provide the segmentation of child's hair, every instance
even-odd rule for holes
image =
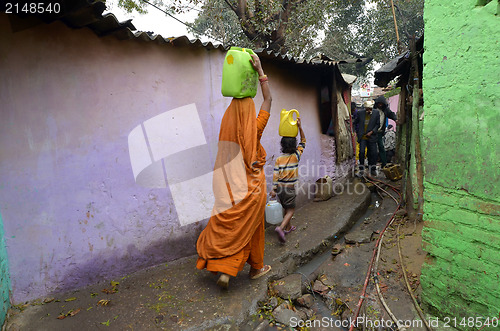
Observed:
[[[281,142],[281,149],[282,153],[288,154],[292,154],[296,152],[297,148],[297,142],[296,137],[282,137]]]

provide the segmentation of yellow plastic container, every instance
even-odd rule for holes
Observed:
[[[296,137],[298,133],[298,129],[297,122],[294,118],[293,114],[295,113],[298,119],[299,115],[300,116],[299,112],[295,109],[290,110],[288,111],[284,109],[283,109],[280,114],[279,135],[285,137]]]
[[[387,178],[391,180],[392,181],[397,181],[401,179],[403,175],[403,173],[399,164],[387,164],[385,168],[381,168]]]
[[[253,98],[256,95],[258,86],[258,74],[250,62],[251,58],[250,54],[256,54],[250,49],[235,47],[231,47],[227,53],[223,65],[222,84],[221,91],[223,96],[228,97],[240,98],[249,97]]]

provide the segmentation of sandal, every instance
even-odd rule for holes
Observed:
[[[230,276],[226,274],[221,274],[221,275],[218,280],[217,283],[218,286],[224,289],[226,289],[228,288],[228,284],[229,282]]]
[[[296,227],[295,226],[291,226],[290,230],[284,230],[285,235],[286,234],[290,234],[289,233],[296,230]]]
[[[282,243],[286,242],[285,234],[283,230],[282,230],[279,226],[275,228],[275,232],[278,234],[278,238]]]
[[[257,279],[266,274],[271,270],[271,266],[270,265],[266,265],[261,269],[260,269],[258,273],[252,276],[250,276],[250,279],[254,280]]]

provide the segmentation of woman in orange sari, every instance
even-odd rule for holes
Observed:
[[[260,139],[269,118],[272,99],[267,78],[263,71],[260,60],[256,55],[252,55],[251,63],[258,74],[264,100],[257,118],[255,118],[255,106],[252,98],[233,99],[226,111],[222,120],[219,138],[219,146],[215,165],[213,185],[214,189],[215,203],[211,218],[197,240],[197,250],[199,257],[196,265],[198,269],[206,269],[214,273],[220,273],[217,284],[224,288],[228,287],[230,276],[235,277],[248,261],[251,267],[249,275],[251,279],[257,279],[271,270],[271,266],[263,264],[264,252],[264,213],[267,195],[264,169],[266,153],[260,143]]]

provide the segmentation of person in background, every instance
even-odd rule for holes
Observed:
[[[388,163],[392,163],[392,158],[393,158],[395,154],[396,140],[396,134],[394,130],[392,125],[389,125],[386,132],[384,136],[383,142],[384,148],[386,152],[386,155]]]
[[[351,115],[352,125],[353,133],[352,131],[353,136],[357,133],[358,129],[358,125],[356,124],[355,126],[356,120],[357,115],[358,117],[358,111],[359,109],[356,103],[355,102],[351,102]],[[357,142],[355,142],[355,147],[354,145],[355,151],[355,159],[358,160],[359,160],[359,143]]]
[[[382,95],[374,100],[375,104],[375,108],[379,111],[380,117],[380,124],[377,135],[377,140],[378,150],[381,162],[381,167],[384,168],[387,163],[387,158],[384,146],[383,139],[386,129],[386,124],[387,118],[391,119],[397,122],[397,117],[395,113],[391,111],[389,107],[385,97]]]
[[[368,100],[363,104],[364,108],[358,111],[358,115],[353,124],[358,127],[357,134],[357,140],[360,146],[359,155],[359,172],[362,177],[364,175],[365,151],[368,157],[369,170],[371,175],[376,176],[377,174],[376,169],[377,147],[377,131],[380,126],[380,118],[379,111],[373,110],[373,101]]]
[[[285,210],[283,220],[279,226],[275,228],[278,238],[282,243],[286,242],[285,235],[297,228],[289,223],[294,215],[296,195],[295,186],[298,181],[298,165],[306,143],[306,138],[303,131],[300,118],[297,118],[297,124],[299,131],[301,140],[297,147],[297,137],[282,137],[281,142],[281,150],[283,154],[276,159],[273,176],[273,190],[269,193],[273,197],[278,196],[279,201]]]
[[[354,132],[357,132],[358,129],[356,125],[355,127],[354,124],[355,120],[358,115],[358,110],[355,102],[351,102],[351,110],[353,125]]]
[[[221,274],[216,284],[223,288],[227,288],[231,276],[235,277],[247,262],[251,266],[249,274],[250,279],[256,279],[271,271],[271,266],[264,264],[265,206],[267,198],[265,174],[263,168],[265,164],[266,153],[260,142],[263,131],[269,119],[272,99],[267,77],[264,73],[259,58],[252,54],[251,63],[259,75],[259,79],[264,100],[257,118],[253,99],[249,97],[239,99],[233,98],[222,119],[219,137],[219,147],[216,158],[213,183],[215,202],[212,215],[206,227],[201,233],[197,242],[197,251],[199,256],[196,267]],[[240,155],[243,161],[234,167],[230,161]]]

